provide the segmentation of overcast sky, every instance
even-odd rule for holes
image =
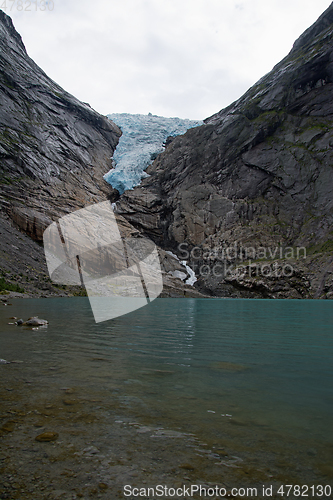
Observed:
[[[38,11],[34,2],[23,1],[23,11],[17,11],[18,2],[7,0],[6,13],[12,17],[15,27],[22,37],[29,54],[46,73],[66,90],[101,113],[151,113],[168,117],[177,116],[182,118],[203,119],[218,111],[238,98],[287,54],[296,38],[319,17],[332,0],[58,0],[50,1],[45,11],[38,10],[46,3],[37,0]]]

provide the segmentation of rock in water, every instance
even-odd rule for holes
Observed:
[[[41,319],[37,317],[31,317],[26,322],[22,323],[27,326],[44,326],[48,324],[48,321],[43,319]]]

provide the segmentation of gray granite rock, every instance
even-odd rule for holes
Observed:
[[[9,16],[0,11],[0,157],[1,164],[0,177],[0,206],[23,231],[37,240],[41,240],[43,231],[52,219],[76,209],[103,199],[112,192],[112,188],[104,181],[103,176],[111,167],[111,159],[121,133],[120,129],[112,122],[69,94],[47,76],[28,56],[20,36],[16,31]]]
[[[110,120],[94,111],[88,104],[79,101],[50,79],[28,56],[20,35],[16,31],[9,16],[0,11],[0,223],[0,250],[1,260],[0,273],[7,283],[18,286],[29,296],[44,296],[75,294],[84,294],[84,290],[53,284],[48,275],[43,249],[40,245],[45,228],[54,220],[82,207],[109,199],[114,202],[120,194],[104,181],[103,175],[110,170],[112,156],[121,134],[120,129]],[[191,287],[172,277],[171,272],[187,272],[177,260],[161,256],[166,296],[182,296],[191,294]],[[117,213],[118,226],[123,238],[140,236],[139,231]],[[194,290],[196,296],[201,293]]]
[[[333,218],[333,149],[333,3],[313,26],[296,41],[290,53],[238,100],[206,120],[203,126],[188,130],[186,134],[175,138],[147,170],[148,176],[140,186],[123,194],[117,204],[118,213],[164,248],[180,253],[179,245],[188,250],[198,247],[197,255],[235,245],[271,249],[283,247],[283,256],[269,260],[268,264],[281,265],[288,261],[294,271],[293,276],[249,276],[245,280],[238,277],[235,269],[222,276],[212,275],[213,266],[221,261],[216,259],[190,258],[192,267],[196,265],[199,279],[196,286],[214,295],[235,296],[331,298],[332,294]],[[306,258],[286,259],[286,247],[306,247]],[[208,264],[210,273],[205,276],[199,269]],[[243,258],[233,260],[234,267],[243,263]]]

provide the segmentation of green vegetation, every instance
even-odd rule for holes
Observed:
[[[5,291],[11,291],[15,292],[24,293],[25,290],[18,285],[7,282],[6,282],[4,278],[0,278],[0,292]]]
[[[2,74],[1,83],[12,90],[14,90],[16,86],[15,81],[3,72]]]
[[[79,286],[72,286],[57,284],[51,282],[53,281],[49,280],[52,284],[54,288],[56,288],[60,290],[63,290],[68,293],[72,296],[81,297],[88,297],[85,287]]]
[[[4,175],[0,175],[0,184],[6,185],[10,185],[13,184],[13,180],[11,178]]]
[[[2,172],[1,174],[0,172],[0,184],[6,185],[10,185],[15,184],[26,180],[29,178],[26,176],[17,176],[16,172],[15,174],[14,172],[12,176],[6,175]]]
[[[244,115],[250,120],[253,120],[263,113],[260,107],[259,106],[261,100],[260,96],[255,98],[251,98],[245,105],[241,110]]]
[[[332,252],[333,250],[333,240],[327,240],[323,245],[322,243],[321,250],[323,252]]]
[[[324,243],[321,243],[317,245],[314,245],[310,247],[309,246],[308,253],[311,254],[311,255],[319,253],[329,253],[333,252],[333,240],[329,239]]]
[[[75,290],[72,289],[72,294],[73,296],[86,297],[88,296],[85,288],[83,287],[77,287],[77,289]]]
[[[275,123],[283,120],[286,114],[286,113],[285,109],[281,109],[279,110],[265,111],[260,113],[255,119],[254,117],[254,123],[258,123],[265,122],[266,120],[267,124],[269,124],[274,122]]]
[[[15,137],[14,133],[9,128],[5,128],[0,131],[0,143],[1,143],[8,146],[13,146],[13,145],[17,146],[20,142],[19,138],[17,137]]]

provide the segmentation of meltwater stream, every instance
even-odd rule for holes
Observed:
[[[48,369],[53,369],[51,382],[39,389],[39,397],[52,398],[52,392],[62,386],[84,387],[92,392],[103,390],[106,398],[116,394],[124,408],[135,411],[142,420],[193,433],[214,446],[230,446],[236,451],[248,451],[259,460],[265,460],[265,453],[274,453],[281,464],[284,456],[314,470],[331,466],[333,445],[333,309],[330,301],[185,299],[158,299],[140,310],[104,323],[95,324],[87,298],[13,300],[12,307],[1,307],[0,359],[22,361],[22,376],[33,381],[35,377],[42,380]],[[50,321],[47,329],[31,330],[8,324],[10,315],[25,318],[36,314]],[[0,365],[0,372],[4,373],[8,365]]]

